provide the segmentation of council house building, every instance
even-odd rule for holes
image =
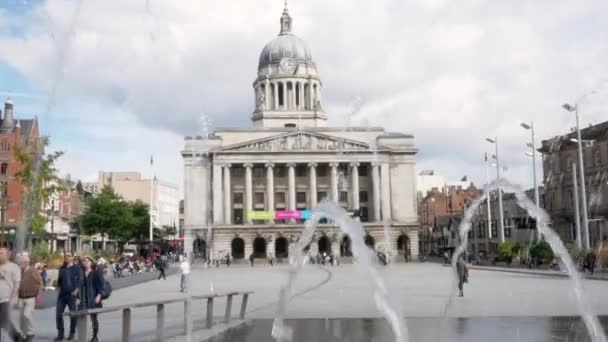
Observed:
[[[184,221],[185,251],[220,256],[230,253],[234,259],[274,257],[281,259],[289,257],[303,229],[305,221],[318,202],[324,199],[332,200],[359,218],[366,232],[365,243],[376,250],[389,251],[392,257],[408,255],[414,259],[418,257],[418,235],[419,225],[416,206],[416,182],[415,165],[417,152],[413,135],[386,131],[380,127],[327,127],[328,116],[321,103],[322,82],[310,50],[302,39],[292,33],[292,20],[286,7],[280,19],[280,34],[264,47],[260,55],[257,76],[253,84],[256,99],[250,128],[229,128],[217,129],[207,137],[186,137],[182,155],[184,162]],[[350,238],[330,221],[323,221],[317,228],[310,250],[311,254],[326,253],[344,257],[352,256]],[[390,234],[385,236],[385,224]]]

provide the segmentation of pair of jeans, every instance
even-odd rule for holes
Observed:
[[[58,333],[58,337],[64,338],[64,325],[63,314],[67,306],[70,312],[76,311],[75,298],[71,295],[67,296],[63,296],[59,296],[57,300],[56,311],[56,324]],[[70,318],[70,327],[69,334],[74,335],[76,331],[77,318],[74,316]]]
[[[162,279],[161,278],[161,277],[165,280],[166,280],[165,269],[163,268],[159,268],[160,272],[159,277],[158,275],[158,280]]]
[[[181,277],[181,282],[180,287],[182,292],[187,291],[188,274],[182,274]]]

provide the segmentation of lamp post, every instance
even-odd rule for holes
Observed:
[[[488,236],[486,248],[486,255],[489,254],[490,246],[490,242],[492,238],[492,225],[491,204],[491,197],[488,193],[487,200],[487,214],[488,226],[487,224],[488,233],[487,231]],[[486,184],[490,184],[489,177],[489,169],[487,153],[484,156],[485,162]]]
[[[497,179],[496,177],[497,182],[496,187],[497,185],[497,190],[499,209],[499,227],[498,231],[499,243],[503,243],[505,241],[504,230],[504,221],[503,204],[501,188],[498,182],[500,178],[500,166],[498,148],[498,140],[496,136],[494,139],[486,138],[486,141],[492,144],[494,144],[495,148],[496,169],[497,175]]]
[[[584,235],[584,249],[587,251],[590,247],[588,217],[587,204],[586,189],[584,168],[582,144],[579,122],[578,107],[578,102],[575,106],[565,103],[562,107],[568,111],[575,113],[576,121],[577,140],[578,148],[579,170],[580,175],[581,191],[582,215],[582,220]]]
[[[533,176],[533,181],[535,201],[536,206],[540,208],[540,204],[539,193],[537,182],[536,159],[535,138],[534,129],[534,125],[532,121],[528,124],[523,122],[519,125],[526,130],[530,130],[531,134],[531,142],[526,146],[530,147],[532,154]],[[541,234],[537,224],[537,240],[540,241],[541,239]]]

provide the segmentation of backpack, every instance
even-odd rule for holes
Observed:
[[[101,293],[101,299],[104,300],[105,300],[111,296],[112,290],[113,290],[111,285],[108,281],[104,279],[103,282],[103,287]]]

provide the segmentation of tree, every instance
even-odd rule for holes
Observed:
[[[109,238],[123,239],[128,235],[126,232],[137,223],[129,203],[124,201],[110,186],[105,186],[97,196],[89,197],[86,201],[86,209],[82,216],[81,220],[83,229],[86,234],[101,234],[103,240],[107,234]]]
[[[535,258],[536,258],[541,261],[547,263],[551,261],[554,257],[554,254],[551,247],[548,242],[547,242],[543,240],[533,246],[530,250],[530,255]]]
[[[56,162],[65,153],[62,151],[56,151],[45,155],[44,149],[48,146],[49,139],[41,137],[37,144],[25,146],[15,145],[13,149],[15,158],[21,166],[20,170],[15,173],[14,177],[22,186],[24,190],[23,205],[23,210],[24,220],[28,228],[32,230],[35,234],[40,235],[44,233],[44,226],[46,222],[46,218],[41,214],[41,209],[48,204],[52,196],[66,190],[66,186],[57,174]]]
[[[497,253],[500,258],[508,262],[510,262],[513,256],[513,245],[511,241],[505,241],[501,243],[500,243],[497,248]]]
[[[148,236],[149,228],[149,214],[148,205],[139,200],[133,202],[122,199],[110,186],[105,186],[98,195],[87,198],[87,207],[81,218],[82,226],[86,234],[101,234],[104,239],[106,234],[110,238],[123,241],[136,240],[140,240]]]

